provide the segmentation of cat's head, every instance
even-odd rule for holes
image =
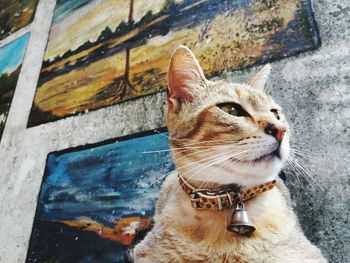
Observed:
[[[193,53],[187,47],[181,46],[174,51],[171,59],[168,72],[168,118],[167,122],[174,161],[179,172],[188,179],[221,184],[229,184],[233,183],[245,186],[253,186],[273,179],[281,169],[289,154],[289,139],[290,133],[288,125],[281,108],[270,96],[265,93],[264,88],[271,68],[267,64],[261,71],[256,74],[248,84],[240,84],[221,81],[208,81]]]

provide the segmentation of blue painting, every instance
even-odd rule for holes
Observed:
[[[139,240],[143,238],[152,225],[152,217],[154,213],[162,178],[174,168],[168,148],[168,142],[165,134],[153,133],[139,135],[76,149],[52,153],[48,154],[45,173],[39,196],[35,218],[26,261],[39,263],[50,262],[123,262],[128,249]]]
[[[21,66],[30,34],[28,33],[24,35],[5,46],[0,48],[0,140],[2,135],[3,131],[10,107],[19,75]]]

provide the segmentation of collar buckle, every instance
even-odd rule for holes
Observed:
[[[203,194],[211,195],[215,196],[215,193],[212,193],[210,189],[206,189],[202,188],[204,189],[193,189],[189,194],[190,199],[192,207],[198,209],[205,209],[200,206],[200,202]]]
[[[200,196],[199,196],[197,191],[195,192],[191,192],[189,195],[192,207],[197,209],[201,209],[200,205],[199,204],[201,199]]]

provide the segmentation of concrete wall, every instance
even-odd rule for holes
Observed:
[[[349,219],[350,207],[349,164],[350,80],[350,2],[346,0],[314,0],[313,6],[323,45],[317,50],[272,63],[273,69],[269,85],[272,94],[284,107],[294,131],[293,146],[311,157],[302,158],[314,176],[315,183],[309,184],[303,179],[297,180],[295,172],[289,170],[287,182],[290,188],[297,212],[306,235],[319,246],[331,262],[349,262],[350,248],[350,236]],[[33,24],[1,42],[1,46],[27,31],[32,32],[28,48],[0,147],[0,262],[24,262],[26,255],[39,190],[44,170],[46,157],[49,152],[100,141],[133,133],[161,127],[165,125],[165,93],[160,93],[70,118],[27,129],[26,125],[34,94],[50,26],[55,0],[41,0]],[[228,78],[234,81],[247,81],[256,68],[246,70],[229,74]]]

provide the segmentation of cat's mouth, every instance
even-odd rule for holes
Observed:
[[[249,160],[243,160],[234,158],[230,158],[231,161],[235,162],[248,163],[265,162],[271,161],[275,158],[281,159],[280,151],[280,147],[276,147],[278,148],[274,150],[255,159]]]
[[[276,157],[280,159],[281,159],[279,148],[277,148],[277,149],[256,159],[255,159],[251,162],[267,161],[269,161]]]

